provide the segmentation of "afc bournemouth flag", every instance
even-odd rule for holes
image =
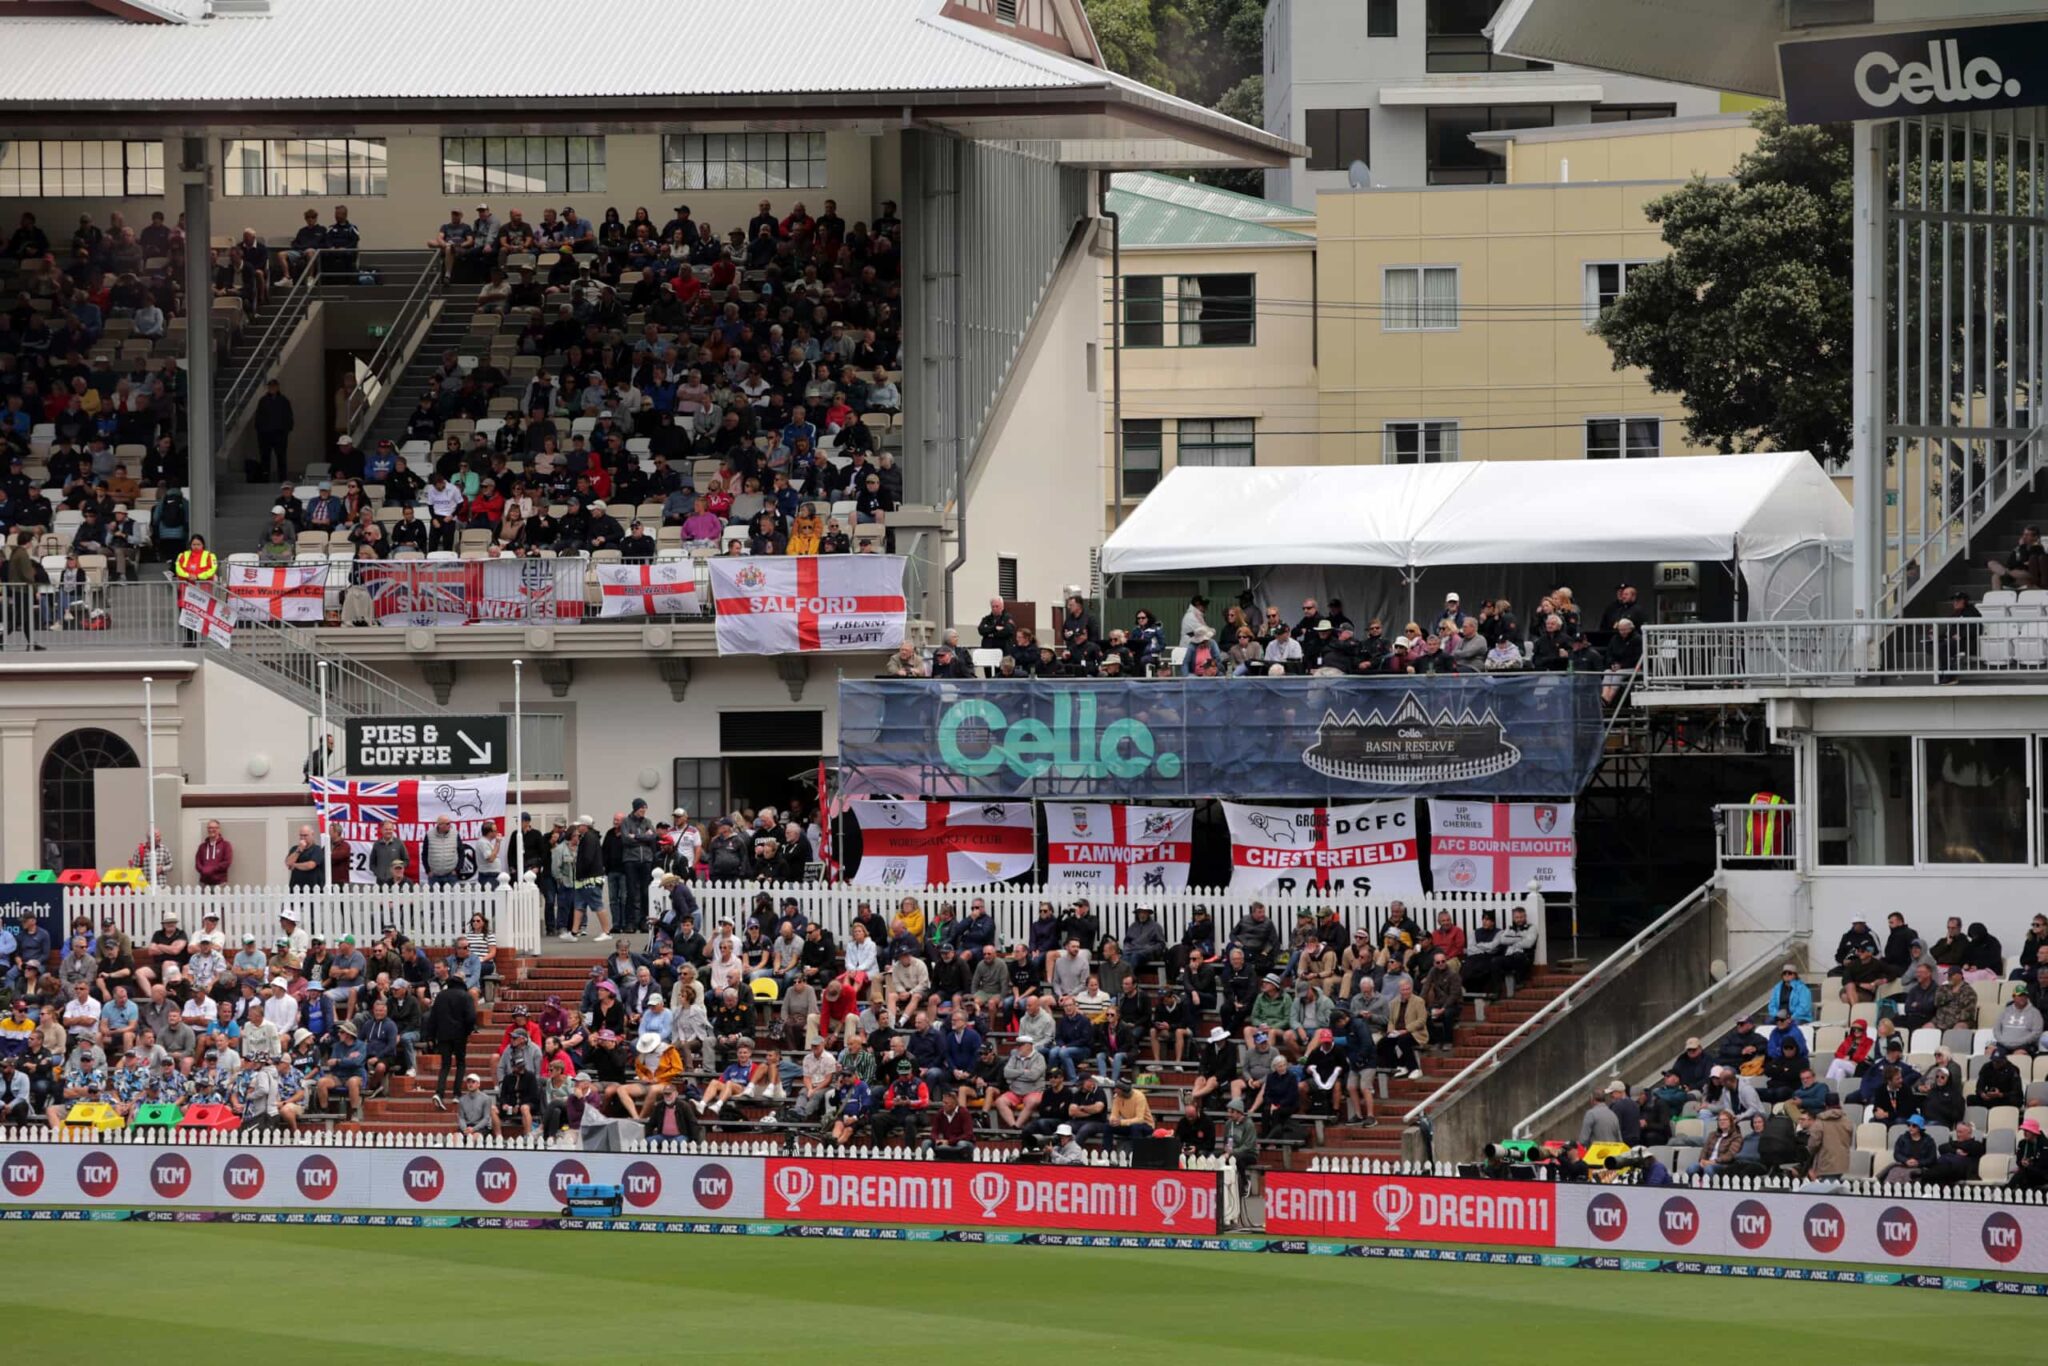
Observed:
[[[1094,803],[1049,802],[1045,804],[1048,884],[1067,888],[1126,889],[1163,892],[1184,890],[1188,885],[1193,809]]]
[[[862,855],[850,883],[869,886],[970,885],[1004,880],[1030,873],[1035,865],[1035,822],[1030,802],[928,802],[860,799],[849,803],[862,835]]]
[[[374,882],[369,855],[383,821],[393,822],[408,851],[408,881],[424,881],[420,843],[439,816],[446,814],[464,843],[480,838],[485,821],[494,822],[501,833],[505,830],[507,775],[500,774],[470,777],[370,780],[312,778],[310,784],[313,799],[326,832],[351,843],[349,882]]]
[[[1410,799],[1306,808],[1223,803],[1232,843],[1232,891],[1296,894],[1312,887],[1378,897],[1419,894],[1423,891],[1415,803]]]
[[[686,560],[635,564],[600,564],[593,567],[601,594],[600,617],[695,615],[699,611],[694,562]]]
[[[877,651],[893,649],[904,639],[907,604],[903,586],[904,558],[869,554],[828,556],[726,557],[709,560],[715,602],[717,643],[720,655],[837,651]]]
[[[328,567],[325,563],[270,566],[235,564],[228,566],[228,586],[237,621],[320,622],[324,616],[324,596]]]
[[[180,584],[178,592],[178,622],[180,626],[223,648],[232,648],[233,613],[221,600],[196,584]]]
[[[1438,891],[1512,892],[1527,888],[1532,880],[1545,892],[1574,892],[1576,850],[1573,803],[1496,803],[1431,799],[1430,861],[1433,884]]]

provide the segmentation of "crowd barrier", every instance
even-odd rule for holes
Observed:
[[[643,1152],[609,1153],[506,1146],[350,1147],[327,1145],[166,1145],[45,1142],[5,1145],[0,1156],[0,1205],[42,1205],[141,1209],[164,1206],[284,1211],[359,1210],[560,1214],[568,1185],[619,1185],[628,1216],[736,1221],[849,1222],[887,1225],[1211,1236],[1224,1228],[1223,1170],[1152,1171],[1125,1167],[857,1159],[796,1155]]]
[[[1449,1178],[1386,1174],[1272,1172],[1265,1178],[1266,1233],[1275,1236],[1370,1242],[1449,1243],[1516,1250],[1558,1248],[1679,1257],[1855,1262],[1909,1268],[1941,1268],[2017,1275],[2048,1273],[2048,1204],[1978,1198],[1969,1188],[1946,1197],[1902,1187],[1870,1193],[1804,1193]]]
[[[10,920],[25,912],[40,912],[48,924],[67,926],[72,916],[86,915],[96,927],[107,914],[137,944],[161,927],[163,914],[175,911],[188,934],[199,930],[203,914],[219,914],[231,955],[245,933],[255,935],[259,945],[271,944],[280,932],[279,911],[292,908],[302,928],[333,943],[352,934],[360,945],[376,941],[384,924],[394,924],[409,937],[427,946],[443,946],[468,930],[472,915],[484,914],[499,946],[530,954],[539,951],[541,938],[540,894],[530,885],[465,884],[395,888],[345,884],[328,888],[167,886],[140,892],[101,887],[88,889],[42,884],[3,884]]]

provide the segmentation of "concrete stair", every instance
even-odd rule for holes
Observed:
[[[376,416],[362,445],[365,450],[374,449],[380,440],[387,438],[402,446],[405,440],[405,426],[447,351],[479,356],[482,343],[471,336],[470,325],[476,311],[476,289],[460,285],[440,296],[440,308],[427,332],[392,387],[390,395]],[[425,470],[414,470],[424,477]]]

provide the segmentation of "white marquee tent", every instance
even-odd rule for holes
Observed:
[[[1792,600],[1825,598],[1811,585],[1827,576],[1829,549],[1852,535],[1850,506],[1823,469],[1804,451],[1583,462],[1536,460],[1405,466],[1175,468],[1103,546],[1100,570],[1111,575],[1257,566],[1372,567],[1411,571],[1433,566],[1678,561],[1736,562],[1752,588],[1751,616],[1770,617]]]

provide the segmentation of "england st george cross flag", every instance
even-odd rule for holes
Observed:
[[[877,651],[893,649],[903,641],[907,608],[903,584],[904,558],[897,556],[865,555],[775,557],[727,556],[709,560],[716,614],[716,637],[720,654],[776,654],[829,651]]]
[[[1070,888],[1125,889],[1165,892],[1183,890],[1188,885],[1193,810],[1189,808],[1053,801],[1045,803],[1048,884]]]
[[[929,802],[862,799],[849,804],[862,834],[862,855],[850,882],[867,886],[966,885],[1005,880],[1031,872],[1035,864],[1036,824],[1030,802]]]

